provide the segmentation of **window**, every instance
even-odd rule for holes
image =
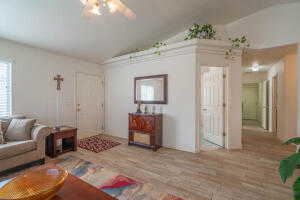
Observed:
[[[0,61],[0,117],[12,115],[11,114],[11,64],[9,63]]]

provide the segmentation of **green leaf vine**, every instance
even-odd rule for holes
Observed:
[[[196,23],[194,23],[192,27],[190,27],[185,38],[185,40],[189,40],[198,38],[199,39],[211,39],[215,40],[216,38],[215,39],[216,32],[213,25],[209,24],[200,25]]]
[[[245,37],[247,36],[243,36],[240,38],[234,38],[236,39],[229,38],[229,40],[231,43],[231,47],[227,50],[225,54],[226,54],[226,59],[234,59],[236,55],[234,51],[234,50],[241,49],[242,49],[242,53],[246,53],[246,48],[249,48],[250,46],[250,44],[247,38]]]

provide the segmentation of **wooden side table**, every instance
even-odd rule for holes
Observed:
[[[56,127],[58,128],[52,130],[51,134],[46,138],[46,155],[53,158],[56,157],[61,154],[71,151],[76,151],[77,149],[77,128],[71,127],[63,126],[61,127]],[[60,138],[62,141],[62,146],[61,151],[57,149],[57,142]]]

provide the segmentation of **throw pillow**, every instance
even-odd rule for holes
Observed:
[[[0,121],[0,144],[6,144],[4,137],[4,135],[2,129],[2,121]]]
[[[11,123],[10,123],[6,133],[5,135],[5,139],[8,141],[19,141],[30,140],[31,138],[31,131],[36,120],[34,119],[12,119]]]
[[[1,128],[4,135],[5,135],[6,132],[10,123],[12,120],[13,119],[25,119],[26,117],[24,115],[20,114],[15,114],[17,115],[13,115],[10,117],[1,117],[0,119],[2,122],[2,126]]]

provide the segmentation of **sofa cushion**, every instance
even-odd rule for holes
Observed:
[[[12,120],[9,126],[5,135],[6,142],[7,141],[17,141],[30,140],[31,138],[31,131],[36,120],[34,119],[12,119]]]
[[[26,118],[25,115],[19,114],[15,114],[17,115],[13,115],[9,117],[0,117],[0,121],[2,121],[2,126],[1,128],[4,134],[5,134],[11,121],[13,120],[11,119],[24,119]]]
[[[37,145],[35,141],[31,140],[26,140],[28,141],[18,141],[8,142],[5,144],[1,144],[0,147],[0,160],[3,159],[9,158],[15,156],[31,151],[35,150],[37,147]]]

